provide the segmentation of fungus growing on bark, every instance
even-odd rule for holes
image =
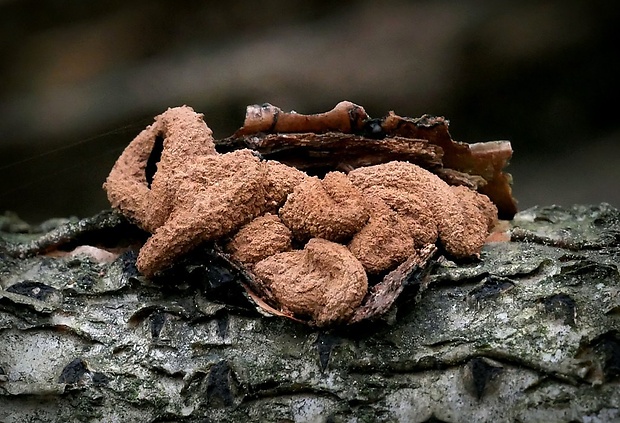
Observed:
[[[414,242],[417,246],[434,243],[437,237],[448,252],[457,257],[468,257],[479,253],[489,230],[497,220],[497,211],[487,197],[463,187],[451,187],[437,176],[413,164],[402,162],[390,162],[385,164],[359,168],[349,173],[349,179],[368,197],[377,197],[388,205],[401,218]]]
[[[458,258],[478,255],[488,233],[497,221],[497,208],[487,197],[475,191],[493,186],[489,193],[499,199],[506,215],[514,204],[503,168],[511,152],[509,143],[499,142],[488,148],[451,141],[444,118],[423,117],[415,121],[392,114],[379,120],[369,118],[362,107],[344,101],[328,112],[315,115],[288,114],[271,105],[249,106],[245,125],[230,138],[216,142],[201,116],[186,106],[167,110],[133,140],[117,161],[104,185],[112,205],[152,235],[141,248],[137,262],[138,270],[150,277],[173,265],[180,257],[207,241],[224,242],[227,260],[232,260],[247,280],[243,285],[259,307],[315,325],[360,321],[386,312],[403,289],[403,284],[412,274],[419,274],[436,251],[434,243],[440,243],[448,254]],[[373,285],[368,287],[368,275],[373,275]],[[476,172],[466,173],[469,165]]]
[[[295,314],[310,317],[319,326],[346,321],[361,303],[367,291],[367,276],[361,264],[345,246],[319,238],[312,238],[302,250],[279,253],[258,262],[254,268],[254,273],[266,283],[279,303]]]
[[[361,193],[351,182],[344,173],[337,172],[329,172],[321,181],[317,178],[309,178],[302,182],[289,196],[280,213],[282,220],[293,232],[298,239],[303,240],[316,237],[338,242],[349,239],[364,226],[369,216],[366,205]]]
[[[171,109],[156,118],[154,123],[136,137],[117,161],[104,185],[111,204],[152,234],[140,251],[137,264],[139,270],[148,277],[172,265],[177,258],[204,242],[225,236],[283,202],[290,190],[306,177],[299,171],[274,162],[261,161],[252,151],[245,149],[219,155],[215,150],[211,132],[202,120],[202,115],[196,113],[190,108],[185,106]],[[156,164],[156,169],[149,187],[147,180],[147,163],[159,139],[163,139],[160,159]]]
[[[232,258],[237,261],[246,264],[252,264],[264,259],[277,253],[288,251],[292,249],[292,234],[289,228],[282,223],[278,216],[269,213],[255,219],[240,229],[226,246],[227,251],[231,253]]]
[[[370,196],[367,200],[370,210],[370,218],[368,222],[351,240],[348,247],[353,254],[362,264],[367,272],[376,274],[394,267],[416,253],[414,240],[409,229],[401,217],[380,198],[376,196]]]
[[[512,149],[509,141],[494,141],[470,144],[452,140],[448,129],[449,121],[442,117],[427,115],[417,118],[400,117],[393,112],[382,118],[370,119],[361,107],[349,102],[341,102],[336,108],[323,114],[311,115],[290,114],[297,118],[293,121],[280,122],[281,110],[265,104],[267,110],[276,109],[274,113],[255,113],[261,106],[248,106],[245,123],[232,137],[218,141],[218,145],[230,147],[248,147],[259,152],[265,157],[308,171],[329,168],[347,171],[355,168],[395,161],[405,161],[416,164],[434,173],[451,185],[462,185],[487,195],[496,206],[502,219],[512,219],[517,210],[516,201],[512,196],[512,177],[504,171],[512,155]],[[333,119],[350,131],[334,131]],[[312,126],[302,124],[307,120],[312,121]]]

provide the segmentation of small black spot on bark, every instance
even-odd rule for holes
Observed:
[[[206,246],[191,253],[178,265],[169,270],[175,274],[177,278],[182,278],[192,285],[199,287],[206,297],[211,300],[218,301],[233,306],[237,306],[245,308],[254,307],[249,301],[243,293],[244,289],[238,282],[244,278],[241,272],[217,251],[210,246]]]
[[[151,335],[154,339],[158,338],[165,323],[167,319],[166,313],[158,310],[149,315],[149,324]]]
[[[92,381],[95,386],[106,386],[109,382],[109,378],[104,374],[99,372],[96,372],[92,374]]]
[[[220,289],[224,286],[229,285],[235,281],[236,276],[231,270],[221,266],[211,266],[206,269],[206,273],[207,279],[210,284],[210,288],[216,290]]]
[[[76,285],[80,288],[84,290],[88,290],[92,288],[95,283],[95,281],[93,277],[92,276],[87,274],[80,277],[76,280]]]
[[[507,278],[490,275],[482,283],[470,291],[468,295],[477,302],[487,299],[496,297],[516,286],[514,282]]]
[[[330,414],[330,415],[326,417],[325,422],[326,423],[336,423],[336,417],[332,414]]]
[[[371,119],[367,120],[364,124],[363,131],[362,135],[368,138],[378,139],[382,139],[386,137],[386,134],[382,126],[382,119],[378,118],[374,118],[376,119]]]
[[[583,260],[585,259],[583,255],[581,255],[573,253],[567,253],[557,258],[562,263],[573,262],[577,260]]]
[[[128,277],[136,277],[140,275],[140,274],[136,266],[137,256],[138,256],[138,252],[134,250],[127,250],[119,256],[117,260],[121,260],[122,266],[122,273]]]
[[[483,397],[490,381],[499,375],[503,370],[499,367],[494,366],[481,357],[476,357],[469,361],[467,366],[470,374],[470,379],[469,388],[479,401]]]
[[[79,383],[84,375],[88,372],[88,369],[85,362],[81,358],[77,358],[72,361],[64,367],[58,379],[58,383],[63,383],[71,385],[74,385]]]
[[[224,313],[216,317],[217,329],[218,334],[220,338],[224,338],[228,335],[229,321],[229,317],[228,313]]]
[[[620,333],[613,331],[603,335],[600,340],[595,349],[602,356],[603,372],[607,381],[620,377]]]
[[[318,335],[316,340],[314,344],[316,347],[318,352],[321,371],[325,371],[329,363],[330,358],[332,352],[335,347],[341,344],[341,338],[328,333],[321,332]]]
[[[222,360],[212,366],[208,376],[207,387],[207,401],[210,407],[214,407],[219,408],[232,406],[234,402],[233,390],[231,384],[234,378],[232,374],[232,370],[226,361]]]
[[[58,291],[58,290],[52,287],[39,282],[27,280],[11,285],[5,291],[34,298],[42,301],[48,299],[52,295]]]
[[[546,312],[554,317],[571,326],[575,325],[576,309],[576,305],[574,300],[566,294],[557,294],[552,296],[544,298],[542,301]]]
[[[426,420],[422,423],[449,423],[445,421],[437,418],[435,416],[431,416]]]

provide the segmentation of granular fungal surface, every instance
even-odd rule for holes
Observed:
[[[172,266],[188,252],[208,242],[221,244],[231,260],[239,265],[251,280],[245,287],[271,311],[318,326],[349,322],[358,310],[386,310],[398,295],[391,295],[381,307],[364,307],[388,286],[403,284],[414,270],[426,266],[435,245],[452,258],[478,257],[487,236],[498,220],[498,206],[503,215],[515,213],[508,178],[502,171],[512,151],[507,141],[484,148],[451,141],[444,118],[423,117],[416,121],[391,114],[381,120],[369,118],[361,106],[342,101],[331,111],[315,115],[288,114],[271,105],[249,106],[245,125],[231,137],[217,142],[201,116],[186,106],[168,109],[134,139],[115,164],[104,185],[111,205],[151,235],[138,253],[137,268],[149,278]]]

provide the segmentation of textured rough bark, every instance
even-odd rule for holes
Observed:
[[[61,255],[31,255],[36,250],[52,250],[55,244],[65,249],[88,243],[105,242],[108,247],[130,238],[140,241],[141,234],[117,216],[104,213],[97,227],[91,219],[59,227],[37,241],[42,234],[6,215],[0,221],[0,422],[58,421],[189,422],[219,421],[442,422],[504,421],[533,422],[603,422],[620,420],[620,212],[605,204],[595,206],[541,207],[520,212],[511,224],[512,242],[485,245],[480,261],[457,263],[442,259],[427,279],[428,287],[416,296],[405,296],[385,320],[326,331],[313,329],[290,320],[261,315],[251,307],[233,279],[238,276],[205,250],[185,259],[178,269],[150,282],[135,272],[135,251],[130,248],[111,262],[81,253]]]

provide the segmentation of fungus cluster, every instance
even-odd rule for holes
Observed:
[[[201,115],[184,106],[170,109],[155,118],[155,122],[136,137],[118,159],[104,185],[112,205],[152,235],[141,248],[137,262],[138,269],[148,277],[173,265],[181,256],[208,240],[221,242],[230,256],[265,288],[272,307],[320,326],[349,321],[369,295],[369,275],[384,275],[395,270],[425,247],[437,243],[455,258],[478,255],[488,233],[497,221],[497,208],[488,197],[466,186],[451,186],[435,174],[413,163],[394,160],[364,165],[358,159],[354,167],[348,162],[315,176],[282,161],[266,160],[252,149],[241,148],[221,154],[216,150],[217,144]],[[245,125],[234,136],[248,147],[257,135],[266,133],[353,134],[362,128],[375,132],[377,123],[372,123],[360,106],[344,101],[331,111],[318,115],[285,114],[269,105],[249,107]],[[296,138],[304,148],[302,135]]]

